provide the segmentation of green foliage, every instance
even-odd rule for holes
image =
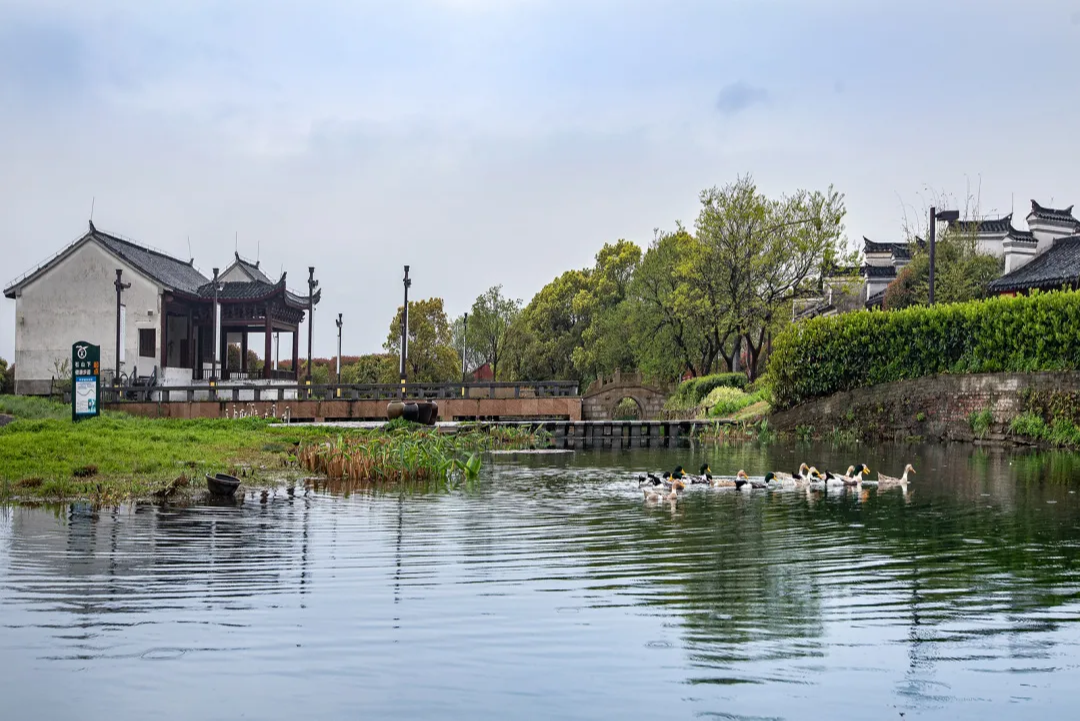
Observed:
[[[921,411],[916,414],[916,421],[921,423],[925,421],[926,419],[926,414]]]
[[[986,297],[987,284],[1002,274],[1004,259],[978,252],[974,236],[951,231],[946,232],[936,244],[935,259],[935,303],[965,302]],[[912,242],[911,247],[912,260],[886,289],[883,306],[886,310],[896,310],[917,305],[927,305],[929,301],[929,251]]]
[[[753,403],[755,399],[752,395],[733,387],[721,386],[712,390],[705,398],[702,404],[707,410],[709,417],[725,417],[731,415]]]
[[[682,382],[668,399],[666,407],[672,410],[687,410],[701,406],[708,395],[718,388],[725,388],[744,389],[747,385],[746,376],[740,373],[722,373],[692,379]]]
[[[409,302],[409,335],[407,351],[407,373],[409,382],[441,382],[457,380],[460,376],[460,357],[452,344],[453,340],[450,326],[441,297]],[[389,333],[384,348],[393,356],[400,356],[403,308],[399,307],[390,325]]]
[[[981,439],[986,437],[993,422],[993,414],[991,409],[987,408],[973,413],[969,416],[969,423],[972,430],[976,437]]]
[[[358,357],[351,363],[343,364],[341,373],[342,383],[351,384],[383,384],[394,383],[398,381],[398,359],[390,354],[371,354]]]
[[[0,395],[13,392],[14,380],[13,367],[9,368],[8,362],[0,356]]]
[[[467,368],[474,370],[485,363],[489,363],[496,380],[506,380],[509,374],[504,364],[508,343],[512,338],[511,328],[521,313],[522,301],[505,298],[502,294],[502,286],[498,284],[476,298],[469,313],[467,326],[463,318],[456,319],[453,331],[455,349],[466,348]],[[467,338],[461,337],[467,333]]]
[[[1015,417],[1011,420],[1009,428],[1010,432],[1015,435],[1033,439],[1045,439],[1049,437],[1049,427],[1041,415],[1033,412],[1025,412]]]
[[[641,415],[641,411],[636,401],[631,398],[624,398],[617,403],[614,409],[613,416],[613,420],[638,420]]]
[[[820,317],[794,324],[775,339],[769,365],[769,380],[777,408],[787,408],[806,401],[845,390],[940,373],[1019,372],[1080,369],[1080,293],[1060,291],[928,307],[913,307],[898,311],[863,311],[830,317]]]

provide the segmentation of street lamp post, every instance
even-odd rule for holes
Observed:
[[[407,346],[408,344],[408,318],[409,314],[408,297],[408,292],[411,285],[411,280],[409,277],[410,266],[405,265],[403,282],[404,288],[404,301],[402,317],[400,359],[400,389],[401,399],[404,400],[405,396],[406,372]]]
[[[120,385],[120,380],[121,368],[120,363],[122,342],[121,333],[122,291],[130,287],[130,283],[122,283],[122,269],[116,269],[116,278],[114,282],[114,286],[116,290],[116,338],[114,386]]]
[[[929,266],[928,289],[928,304],[932,306],[935,302],[935,277],[936,255],[936,226],[938,221],[945,221],[949,222],[958,220],[959,216],[959,211],[955,210],[945,210],[938,212],[935,206],[931,206],[930,210],[929,235]]]
[[[468,312],[465,312],[463,322],[463,332],[462,355],[462,383],[466,383],[466,371],[467,335]]]
[[[343,322],[342,317],[342,313],[339,312],[338,318],[336,320],[336,324],[338,331],[337,373],[337,382],[340,386],[341,380],[341,363],[342,341],[342,328]]]
[[[307,373],[306,377],[309,393],[312,380],[312,364],[313,332],[314,290],[318,286],[318,282],[314,280],[314,268],[312,265],[309,269],[309,275],[308,284],[309,288],[308,305],[308,352]]]

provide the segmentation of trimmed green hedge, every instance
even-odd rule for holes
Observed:
[[[723,373],[693,378],[680,384],[668,401],[668,407],[675,409],[688,409],[698,407],[705,398],[715,389],[721,387],[726,387],[744,390],[747,385],[747,379],[744,373]]]
[[[914,307],[892,312],[862,311],[831,317],[821,317],[793,324],[775,339],[768,372],[776,408],[787,408],[812,399],[855,388],[942,373],[1021,372],[1080,369],[1080,293],[1070,290],[928,307]]]

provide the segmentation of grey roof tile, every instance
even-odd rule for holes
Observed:
[[[1057,239],[1051,247],[1021,267],[991,282],[988,287],[990,291],[999,293],[1026,290],[1035,288],[1046,289],[1059,288],[1064,285],[1075,287],[1080,281],[1080,234]]]

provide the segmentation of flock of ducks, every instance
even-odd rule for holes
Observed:
[[[764,477],[749,477],[744,470],[739,470],[735,476],[713,476],[708,464],[702,465],[697,476],[689,475],[679,466],[658,476],[651,473],[638,477],[638,484],[644,495],[646,501],[657,502],[661,500],[676,501],[688,485],[704,485],[711,488],[750,491],[755,489],[772,490],[821,490],[849,488],[858,491],[864,484],[877,486],[878,491],[899,488],[906,494],[909,481],[908,475],[917,473],[910,463],[906,465],[901,477],[893,477],[879,473],[876,480],[865,478],[871,471],[864,463],[848,467],[846,473],[819,472],[816,468],[803,463],[795,473],[775,472],[766,473]]]

